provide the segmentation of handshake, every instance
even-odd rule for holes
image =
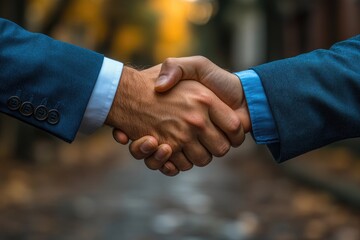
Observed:
[[[329,50],[321,49],[301,55],[256,66],[251,71],[243,71],[232,74],[220,68],[204,57],[192,57],[166,60],[163,64],[141,71],[134,70],[94,52],[57,41],[42,35],[30,33],[11,22],[0,18],[1,35],[0,40],[0,55],[2,71],[0,71],[0,108],[1,112],[49,132],[69,142],[73,141],[79,129],[89,133],[102,125],[103,121],[114,128],[114,139],[123,144],[127,144],[129,139],[133,140],[129,149],[136,159],[144,159],[147,167],[172,176],[196,166],[206,166],[213,156],[224,156],[231,146],[236,147],[242,144],[245,134],[252,130],[256,144],[266,144],[276,161],[281,162],[336,141],[360,136],[360,104],[360,35],[335,44]],[[122,71],[120,83],[116,80]]]
[[[189,170],[194,166],[205,166],[211,162],[213,156],[220,157],[225,155],[231,147],[239,147],[245,139],[245,134],[251,130],[251,123],[248,109],[241,83],[237,76],[222,69],[204,57],[196,56],[192,57],[167,59],[163,64],[141,71],[137,71],[128,67],[124,68],[112,106],[105,122],[109,126],[115,127],[113,133],[115,140],[122,144],[127,144],[130,138],[133,142],[129,146],[131,154],[137,159],[145,159],[146,166],[153,170],[160,170],[164,175],[175,176],[180,172]]]

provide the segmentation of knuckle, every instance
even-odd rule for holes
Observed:
[[[241,145],[244,141],[245,139],[245,135],[243,126],[239,118],[233,118],[233,119],[229,121],[228,129],[227,130],[228,136],[233,147],[237,147]]]
[[[243,131],[242,130],[237,141],[233,143],[232,144],[233,147],[238,147],[244,142],[246,137]]]
[[[180,145],[183,146],[189,144],[193,141],[192,136],[189,134],[184,133],[179,137],[180,143]]]
[[[159,165],[155,159],[149,158],[151,159],[145,159],[145,164],[148,168],[152,170],[156,170],[160,169],[161,166]]]
[[[187,117],[187,123],[194,127],[198,128],[199,129],[205,129],[207,124],[207,121],[205,117],[201,114],[197,113],[192,113],[194,114],[189,114]]]
[[[173,58],[166,58],[163,63],[163,64],[165,67],[169,67],[173,65],[175,61],[175,59]]]
[[[225,142],[217,146],[216,151],[214,154],[216,157],[222,157],[229,151],[231,147],[229,143],[227,142]]]
[[[199,167],[204,167],[208,165],[212,160],[212,156],[210,155],[211,156],[204,157],[195,161],[194,160],[194,165],[198,166]]]
[[[161,168],[160,171],[162,173],[167,176],[168,176],[172,177],[177,175],[179,174],[179,170],[175,169],[170,169],[164,166],[164,167]]]
[[[231,116],[229,117],[228,126],[228,130],[229,132],[234,134],[238,133],[242,126],[240,119],[235,116]]]
[[[138,151],[132,150],[130,148],[130,152],[133,157],[138,160],[142,160],[144,157],[145,156],[141,156],[143,155],[137,152]]]
[[[193,168],[193,164],[189,162],[189,163],[183,165],[185,166],[182,166],[180,170],[183,171],[188,171],[192,169]]]
[[[198,118],[198,119],[194,124],[194,126],[198,128],[199,129],[205,129],[207,124],[206,125],[206,120],[203,118]]]
[[[208,91],[201,91],[197,96],[197,100],[202,104],[207,106],[211,105],[213,99],[211,95],[210,95]]]
[[[129,147],[129,150],[131,154],[135,159],[140,160],[145,158],[146,157],[145,154],[142,153],[139,146],[133,142],[132,142]]]

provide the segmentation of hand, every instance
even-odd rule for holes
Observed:
[[[162,66],[158,80],[155,89],[159,92],[163,92],[168,90],[181,80],[194,80],[200,82],[211,90],[223,101],[233,109],[234,109],[244,128],[245,133],[251,131],[251,123],[247,106],[242,87],[240,82],[237,76],[226,71],[220,68],[204,57],[195,56],[197,57],[193,57],[174,59],[167,59]],[[174,166],[171,163],[167,162],[168,158],[167,156],[171,155],[170,146],[163,144],[158,147],[156,140],[149,136],[145,136],[137,141],[133,142],[130,148],[133,155],[140,159],[145,157],[149,165],[155,162],[160,162],[165,163],[163,167],[168,171],[166,172],[176,171]],[[114,130],[114,138],[125,145],[127,142],[127,138],[125,134],[118,130]],[[159,156],[165,156],[162,158]]]
[[[212,155],[223,156],[230,148],[229,138],[232,145],[240,145],[244,139],[243,129],[235,112],[219,99],[211,91],[200,84],[193,81],[184,81],[180,83],[168,93],[161,94],[154,92],[155,82],[161,66],[159,66],[139,72],[129,68],[124,68],[123,75],[106,123],[120,130],[134,140],[147,135],[153,136],[160,144],[167,143],[163,148],[171,147],[172,153],[170,159],[179,170],[187,170],[194,164],[200,166],[207,165],[211,160]],[[155,160],[158,153],[153,155],[153,160],[147,162],[147,166],[152,169],[158,169],[165,164]],[[160,154],[162,158],[169,158],[169,154]],[[137,157],[136,148],[132,148],[133,155]],[[121,143],[127,140],[120,138]],[[224,133],[218,130],[221,128]],[[134,143],[132,146],[139,146]]]

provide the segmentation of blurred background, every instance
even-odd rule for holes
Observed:
[[[360,139],[347,140],[307,154],[281,165],[276,164],[265,147],[255,145],[250,135],[242,147],[232,151],[225,157],[215,160],[206,168],[196,168],[172,179],[146,169],[142,161],[135,161],[128,152],[127,147],[115,144],[111,136],[111,129],[105,128],[90,136],[78,136],[75,142],[70,145],[12,119],[0,115],[0,239],[61,239],[182,240],[299,240],[360,240]],[[0,16],[11,20],[31,31],[44,33],[57,39],[92,49],[136,67],[143,68],[162,62],[166,57],[178,57],[190,55],[204,55],[222,67],[234,71],[239,71],[264,62],[292,56],[319,48],[327,48],[336,42],[360,33],[360,0],[121,0],[0,0]]]

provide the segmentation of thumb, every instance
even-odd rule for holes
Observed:
[[[209,84],[205,83],[203,78],[208,74],[211,68],[214,64],[204,57],[200,56],[191,56],[193,57],[175,58],[170,58],[166,59],[162,65],[159,75],[159,77],[155,83],[155,90],[158,92],[163,92],[167,91],[172,88],[181,80],[194,80],[199,82],[203,84],[208,87]]]
[[[183,77],[183,70],[181,66],[179,65],[175,59],[167,59],[162,65],[159,75],[159,76],[155,83],[155,91],[160,92],[165,92],[169,90],[175,86]]]

